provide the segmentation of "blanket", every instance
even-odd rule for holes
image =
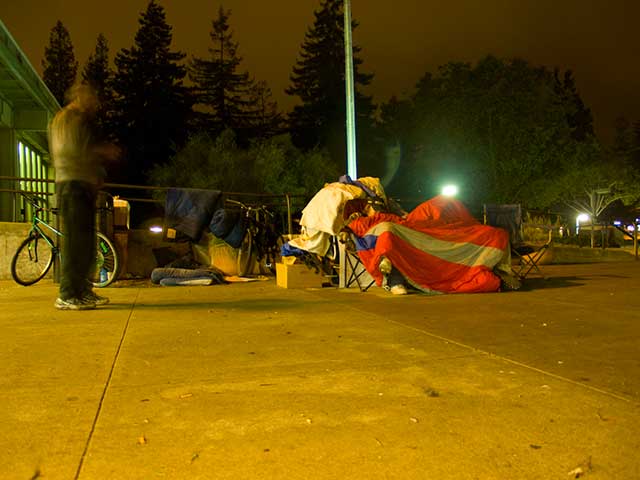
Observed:
[[[170,188],[167,193],[165,205],[165,227],[174,229],[186,235],[191,239],[197,241],[212,218],[214,212],[224,204],[224,198],[221,191],[198,189],[186,189]]]
[[[507,231],[481,224],[468,211],[461,202],[448,197],[438,196],[421,204],[404,218],[389,213],[377,213],[371,216],[358,218],[347,226],[357,237],[355,242],[359,258],[378,286],[382,285],[383,276],[377,267],[384,256],[401,272],[410,285],[427,293],[466,293],[499,291],[501,279],[491,271],[509,254]]]
[[[380,180],[374,177],[359,177],[356,182],[345,176],[342,182],[329,183],[316,193],[303,210],[300,222],[302,230],[300,236],[289,242],[293,247],[323,256],[328,252],[331,236],[338,234],[344,225],[343,212],[344,206],[347,201],[356,198],[362,198],[368,195],[364,189],[375,194],[381,198],[386,199]]]

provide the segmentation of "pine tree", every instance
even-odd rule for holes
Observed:
[[[251,106],[248,97],[251,84],[248,73],[244,72],[239,73],[238,68],[242,59],[237,55],[238,43],[233,41],[233,33],[230,29],[229,24],[230,10],[226,11],[220,6],[217,19],[213,20],[210,35],[213,45],[208,50],[210,54],[209,59],[194,57],[189,66],[189,75],[195,86],[194,90],[196,107],[200,107],[198,111],[198,127],[215,135],[226,129],[231,129],[241,136],[241,132],[249,127],[251,112]]]
[[[291,86],[285,90],[287,94],[299,97],[303,104],[295,106],[289,117],[290,127],[295,145],[307,149],[317,146],[327,147],[334,158],[345,158],[345,121],[346,115],[345,96],[345,61],[343,0],[322,0],[320,7],[315,13],[315,24],[306,32],[300,55],[290,77]],[[355,103],[358,143],[368,134],[371,124],[371,117],[374,110],[371,97],[363,95],[358,88],[369,84],[374,76],[358,71],[362,61],[357,55],[361,49],[354,45],[353,52]],[[352,22],[352,29],[357,28],[357,22]]]
[[[102,104],[106,102],[111,98],[111,81],[113,74],[109,65],[109,50],[107,41],[104,35],[100,33],[97,38],[96,45],[94,51],[89,57],[82,73],[83,82],[92,86],[95,90]]]
[[[249,97],[252,113],[250,120],[251,137],[264,139],[272,137],[282,132],[284,120],[278,109],[277,102],[273,100],[272,93],[270,89],[265,81],[253,81],[249,93]]]
[[[42,60],[43,74],[43,80],[60,105],[65,105],[65,94],[75,81],[77,73],[78,63],[75,58],[74,51],[69,32],[60,20],[58,20],[50,33],[48,46],[45,47],[44,59]]]
[[[92,86],[96,93],[100,102],[100,108],[97,116],[98,124],[106,135],[107,133],[108,113],[110,109],[113,98],[112,84],[113,73],[109,65],[109,50],[106,38],[101,32],[97,38],[95,50],[90,56],[82,72],[83,83],[86,83]]]
[[[172,27],[167,24],[163,7],[154,0],[150,0],[146,11],[141,13],[134,46],[128,49],[122,49],[115,57],[116,71],[113,82],[114,99],[113,106],[113,119],[115,135],[125,152],[126,163],[125,180],[129,183],[146,183],[147,174],[154,165],[166,162],[186,140],[188,134],[187,127],[191,111],[190,91],[182,84],[187,70],[180,62],[186,57],[182,52],[170,50],[172,39]]]

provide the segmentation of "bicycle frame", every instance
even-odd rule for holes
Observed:
[[[57,209],[43,206],[40,199],[21,192],[27,202],[32,205],[31,216],[31,227],[26,238],[19,246],[11,262],[11,270],[13,278],[17,283],[27,286],[37,282],[46,274],[51,265],[50,261],[43,268],[36,272],[35,276],[30,273],[23,277],[25,263],[20,259],[21,251],[28,255],[28,262],[39,262],[41,248],[50,248],[43,254],[49,259],[49,251],[52,259],[62,260],[63,252],[57,245],[56,235],[59,239],[65,237],[61,229],[56,228],[40,216],[45,212],[58,213]],[[95,230],[96,243],[95,262],[95,272],[88,277],[95,287],[103,287],[108,285],[116,279],[119,271],[119,262],[117,250],[109,238],[99,231]],[[47,246],[37,247],[41,238]]]
[[[253,256],[262,269],[264,260],[264,266],[275,273],[275,264],[277,253],[276,242],[272,246],[269,240],[267,232],[269,231],[269,219],[275,215],[263,205],[258,207],[247,205],[235,200],[227,200],[230,204],[239,206],[246,223],[246,230],[244,237],[238,256],[238,271],[240,275],[244,275],[251,262]]]
[[[45,226],[56,235],[60,237],[64,237],[63,233],[47,223],[47,222],[43,220],[38,217],[36,212],[33,217],[32,221],[32,225],[30,233],[37,232],[54,251],[54,254],[59,254],[59,250],[55,243],[51,241],[44,230],[40,226],[41,224]]]

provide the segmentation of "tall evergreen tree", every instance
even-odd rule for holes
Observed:
[[[84,82],[92,86],[96,91],[101,103],[107,102],[111,97],[111,81],[113,74],[109,65],[109,50],[106,38],[101,32],[97,38],[96,45],[94,51],[89,57],[82,72],[83,83]]]
[[[316,146],[327,147],[335,159],[344,159],[346,154],[345,127],[346,110],[345,99],[345,61],[343,0],[322,0],[320,7],[315,12],[315,20],[313,26],[306,33],[299,58],[290,76],[291,86],[285,90],[287,94],[299,97],[302,103],[295,106],[289,117],[292,138],[297,146],[306,149]],[[367,137],[374,108],[371,97],[364,95],[358,87],[367,86],[371,81],[374,75],[362,73],[359,68],[363,61],[357,56],[361,49],[353,45],[353,56],[355,99],[358,145],[362,145],[362,139]],[[357,26],[357,21],[351,23],[354,30]]]
[[[112,85],[113,73],[109,65],[109,50],[106,38],[101,32],[97,38],[96,45],[94,51],[89,57],[82,72],[83,82],[92,86],[96,93],[100,102],[100,109],[97,116],[98,122],[104,132],[107,122],[107,116],[110,109],[113,97]]]
[[[242,131],[250,126],[251,106],[248,96],[251,85],[248,72],[237,72],[242,59],[237,55],[238,43],[233,41],[233,33],[230,29],[229,24],[230,10],[226,11],[220,6],[217,19],[212,21],[212,29],[210,36],[213,46],[209,48],[209,58],[202,58],[194,57],[189,66],[189,75],[195,87],[194,92],[198,119],[197,126],[206,131],[215,135],[226,129],[233,129],[240,137]]]
[[[116,71],[113,82],[114,97],[113,108],[114,133],[125,152],[126,164],[124,180],[130,183],[146,183],[148,172],[153,166],[167,161],[185,141],[187,136],[187,124],[191,111],[191,98],[189,89],[182,84],[187,70],[181,63],[185,56],[181,51],[171,51],[172,27],[167,24],[163,7],[154,0],[150,0],[146,11],[141,13],[134,46],[128,49],[122,49],[115,57]]]
[[[42,61],[43,73],[43,80],[60,105],[65,105],[65,94],[75,81],[77,73],[78,63],[75,58],[73,46],[69,32],[60,20],[58,20],[50,33],[48,46],[45,47],[44,57]]]
[[[282,132],[284,119],[278,109],[277,102],[273,99],[272,92],[265,81],[253,81],[249,94],[249,98],[252,111],[250,122],[251,138],[269,138]]]

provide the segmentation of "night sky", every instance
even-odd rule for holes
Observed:
[[[427,71],[435,72],[438,66],[450,61],[474,62],[489,53],[502,57],[522,57],[534,64],[573,70],[579,92],[594,114],[596,130],[604,141],[611,140],[613,121],[619,116],[640,120],[640,43],[637,31],[640,15],[640,1],[633,0],[352,0],[352,16],[360,25],[354,32],[354,43],[362,47],[363,70],[376,75],[367,92],[378,102],[385,101],[391,96],[411,92],[417,80]],[[243,61],[241,68],[260,80],[266,80],[281,108],[289,109],[295,100],[284,93],[306,32],[311,25],[321,0],[227,0],[223,3],[213,0],[161,0],[169,24],[173,26],[173,47],[191,55],[206,56],[212,22],[220,5],[231,10],[230,24]],[[51,28],[59,18],[69,31],[81,69],[93,50],[98,33],[103,32],[108,41],[112,58],[119,49],[132,46],[139,14],[147,8],[148,0],[5,0],[0,3],[0,17],[37,70],[41,72],[41,61]]]

